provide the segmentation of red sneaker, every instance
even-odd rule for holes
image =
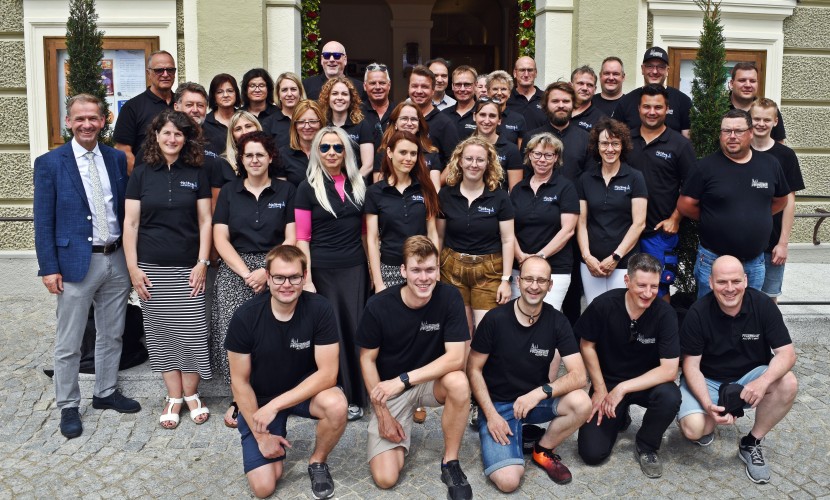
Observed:
[[[533,461],[547,472],[552,481],[558,484],[568,484],[572,479],[572,475],[568,468],[561,461],[561,457],[554,453],[546,451],[538,451],[534,448],[532,455]]]

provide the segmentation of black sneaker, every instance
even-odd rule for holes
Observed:
[[[61,409],[60,430],[63,436],[70,439],[80,436],[82,433],[83,429],[78,407],[69,407]]]
[[[447,496],[449,500],[469,500],[473,498],[471,486],[468,482],[466,477],[461,468],[458,460],[452,460],[441,466],[441,479],[448,487],[448,494]]]
[[[136,400],[125,397],[117,388],[113,393],[106,397],[99,397],[93,396],[92,401],[92,407],[96,409],[111,409],[121,413],[135,413],[141,411],[141,406]]]
[[[760,441],[755,444],[747,445],[740,444],[738,454],[739,458],[746,464],[746,475],[752,481],[757,484],[765,484],[769,482],[770,478],[770,471],[768,466],[765,461],[762,451]]]
[[[308,473],[310,477],[312,493],[315,499],[326,499],[332,497],[334,494],[334,483],[326,463],[313,463],[308,465]]]

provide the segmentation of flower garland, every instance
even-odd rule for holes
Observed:
[[[535,56],[535,19],[536,15],[534,2],[531,0],[518,0],[519,12],[519,22],[517,34],[519,55],[533,57]]]
[[[304,79],[319,73],[319,54],[318,49],[320,38],[319,22],[320,10],[320,0],[302,0],[301,8],[302,12],[301,22],[302,28],[301,53],[301,58],[302,78]]]

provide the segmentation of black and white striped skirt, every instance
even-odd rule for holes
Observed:
[[[191,269],[187,267],[176,267],[139,263],[139,268],[145,272],[152,285],[148,290],[151,296],[149,300],[141,302],[144,318],[144,325],[151,369],[155,372],[176,371],[187,373],[198,373],[202,379],[211,379],[211,374],[204,292],[195,297],[190,297],[191,289],[188,283]]]

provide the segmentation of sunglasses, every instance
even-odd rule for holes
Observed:
[[[150,70],[154,72],[156,76],[162,76],[165,72],[173,76],[176,72],[176,68],[174,67],[168,67],[166,68],[148,68],[148,70]]]
[[[634,342],[637,338],[639,334],[638,328],[638,324],[637,320],[631,320],[630,322],[629,329],[630,335],[629,339],[629,343],[630,343]]]
[[[346,54],[339,52],[322,52],[322,57],[324,60],[328,60],[332,58],[335,60],[339,61]]]
[[[502,100],[497,98],[481,97],[480,99],[479,97],[479,102],[484,103],[494,103],[498,105],[501,105],[503,101]]]
[[[344,152],[344,146],[341,144],[334,144],[320,143],[319,148],[320,152],[324,154],[329,152],[330,149],[333,149],[335,153],[340,154]]]
[[[375,63],[371,63],[373,64],[369,64],[366,68],[366,72],[387,71],[387,66],[383,64]],[[336,60],[338,59],[340,58],[336,58]]]

